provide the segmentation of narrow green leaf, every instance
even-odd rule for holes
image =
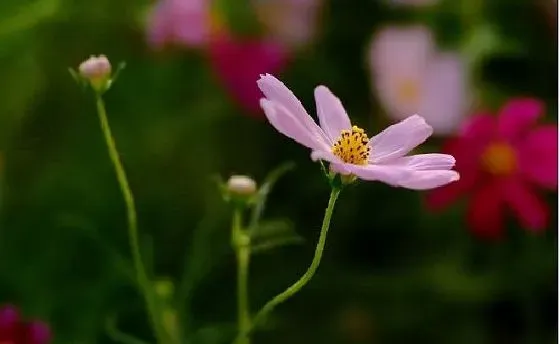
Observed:
[[[259,190],[256,195],[254,201],[254,205],[249,225],[249,229],[250,235],[257,226],[264,211],[267,197],[271,190],[274,185],[282,175],[295,168],[295,163],[291,162],[286,162],[270,172],[265,179]]]

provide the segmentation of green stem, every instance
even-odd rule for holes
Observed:
[[[129,244],[131,248],[133,261],[138,285],[144,297],[155,334],[157,342],[161,344],[165,343],[165,333],[160,320],[157,303],[153,289],[141,256],[134,198],[128,182],[126,174],[122,163],[110,128],[104,103],[101,95],[97,95],[96,101],[97,111],[100,122],[102,132],[103,132],[110,158],[113,164],[117,179],[126,205],[127,213]]]
[[[238,317],[238,336],[236,340],[236,344],[250,344],[250,339],[248,335],[251,327],[251,322],[249,306],[248,291],[248,280],[250,256],[250,238],[246,232],[242,229],[241,209],[238,208],[234,210],[232,228],[232,244],[236,252],[237,264],[237,295]]]
[[[297,281],[283,292],[277,295],[271,300],[258,312],[253,321],[253,327],[263,320],[275,307],[295,294],[307,284],[314,275],[320,263],[324,249],[334,207],[340,192],[340,188],[333,187],[330,196],[327,208],[326,208],[320,235],[312,262],[305,274]]]

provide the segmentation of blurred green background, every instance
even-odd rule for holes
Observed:
[[[229,245],[230,208],[224,203],[211,176],[243,173],[262,181],[268,172],[289,160],[298,167],[281,178],[269,196],[265,218],[286,220],[306,241],[255,255],[251,266],[251,300],[253,311],[300,276],[311,260],[329,190],[318,166],[310,161],[308,151],[276,132],[261,116],[248,114],[222,87],[203,50],[177,48],[154,51],[146,42],[145,16],[152,3],[146,1],[4,0],[0,3],[0,145],[1,153],[0,302],[17,304],[27,316],[40,318],[52,324],[54,343],[112,343],[106,325],[114,319],[121,330],[151,341],[142,301],[130,278],[125,209],[99,127],[92,95],[79,89],[66,71],[92,54],[105,53],[115,64],[124,60],[128,65],[105,98],[110,122],[136,198],[144,249],[157,276],[174,279],[177,291],[186,295],[178,306],[185,311],[189,329],[199,343],[231,343],[228,326],[235,324],[235,261]],[[447,212],[434,215],[426,211],[421,193],[370,182],[345,190],[336,209],[322,265],[313,281],[292,299],[278,308],[266,329],[256,334],[255,343],[553,343],[557,342],[557,195],[548,195],[553,214],[548,231],[535,236],[511,221],[504,241],[483,242],[471,236],[464,219],[464,204],[457,204]],[[466,39],[468,24],[490,23],[502,39],[514,42],[515,49],[476,55],[477,91],[481,102],[495,111],[508,98],[526,94],[545,100],[550,120],[557,118],[557,55],[556,6],[533,0],[490,0],[470,11],[474,0],[446,0],[431,9],[391,5],[377,0],[325,0],[317,37],[306,48],[295,51],[288,65],[278,76],[297,94],[310,112],[314,109],[312,89],[318,84],[328,85],[342,100],[354,121],[373,134],[389,122],[372,93],[364,56],[373,31],[385,24],[416,22],[431,27],[441,47],[454,49]],[[235,21],[244,0],[221,1],[234,30],[245,31],[246,19]],[[440,140],[431,140],[427,149],[438,150]],[[186,274],[188,283],[178,283]]]

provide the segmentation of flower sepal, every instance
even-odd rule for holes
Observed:
[[[220,180],[218,182],[219,189],[221,190],[222,196],[225,202],[230,203],[235,207],[241,209],[250,208],[256,201],[258,194],[257,184],[256,184],[255,180],[248,176],[244,175],[232,175],[225,183]]]

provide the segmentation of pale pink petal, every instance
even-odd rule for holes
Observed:
[[[499,239],[503,233],[505,202],[501,190],[500,185],[496,183],[492,183],[481,188],[474,193],[469,203],[468,216],[468,221],[473,233],[479,237],[486,239]]]
[[[454,167],[456,160],[452,155],[447,154],[433,153],[427,154],[421,154],[403,157],[395,160],[390,164],[402,165],[406,167],[411,169],[420,171],[433,170],[449,170]]]
[[[170,1],[174,3],[172,10],[175,39],[178,43],[182,43],[189,46],[199,47],[207,43],[210,35],[210,2],[207,0],[163,0],[166,1]]]
[[[370,45],[368,60],[371,76],[372,89],[376,91],[375,96],[384,108],[388,116],[394,120],[401,120],[410,114],[419,112],[422,99],[424,97],[423,82],[427,65],[433,54],[434,44],[431,32],[424,26],[412,26],[410,27],[387,27],[378,32],[374,37]]]
[[[208,42],[210,26],[209,13],[209,2],[206,0],[161,0],[155,6],[150,16],[148,24],[148,42],[152,47],[159,48],[168,43],[174,43],[189,46],[199,47]]]
[[[319,122],[321,127],[327,135],[327,136],[333,143],[341,135],[341,131],[347,129],[351,129],[351,122],[339,98],[337,98],[326,86],[319,86],[315,88],[315,98]]]
[[[165,45],[166,41],[170,39],[171,33],[169,26],[169,22],[166,17],[166,15],[169,11],[167,10],[168,4],[162,1],[153,6],[150,14],[148,19],[147,32],[147,37],[148,43],[151,47],[156,48],[160,48]]]
[[[537,196],[537,194],[531,190],[527,184],[520,180],[515,180],[513,179],[508,181],[504,187],[504,195],[507,203],[515,213],[524,227],[533,231],[539,231],[545,229],[549,218],[549,210],[547,204]]]
[[[304,127],[316,136],[321,138],[327,145],[328,139],[323,131],[308,114],[302,104],[297,98],[280,80],[269,74],[261,75],[261,76],[257,83],[258,86],[264,94],[266,98],[281,105],[299,121],[303,124]]]
[[[397,166],[369,165],[361,165],[345,164],[344,166],[346,170],[363,180],[374,181],[379,181],[394,186],[400,186],[401,181],[407,179],[412,175],[412,171],[408,169]]]
[[[556,125],[545,125],[537,128],[530,132],[524,140],[519,143],[518,148],[519,163],[521,171],[528,180],[548,189],[556,189],[558,186],[558,129]]]
[[[540,100],[529,98],[518,98],[510,101],[500,110],[497,129],[500,136],[507,139],[514,140],[519,135],[529,130],[536,121],[544,112],[544,105]]]
[[[321,160],[326,161],[332,163],[342,163],[342,161],[330,151],[318,150],[314,150],[311,154],[311,159],[314,161]]]
[[[317,32],[317,24],[321,18],[320,13],[324,0],[252,0],[253,6],[255,10],[257,18],[267,30],[269,35],[277,41],[281,42],[291,47],[297,48],[310,42]]]
[[[468,103],[465,66],[459,54],[447,53],[439,55],[430,61],[426,70],[424,82],[422,87],[424,91],[423,96],[420,102],[420,107],[415,111],[424,117],[429,125],[434,128],[434,134],[441,135],[448,135],[454,133],[458,128],[465,117]]]
[[[315,150],[325,150],[325,143],[321,142],[321,138],[316,136],[312,133],[290,112],[282,105],[272,101],[262,98],[260,102],[262,108],[269,122],[281,133],[291,138],[297,142],[305,146]]]
[[[371,138],[369,143],[371,147],[370,163],[381,163],[388,162],[394,159],[404,156],[417,146],[425,141],[432,133],[432,129],[421,116],[413,115],[398,123],[390,126],[377,135]]]
[[[421,170],[419,171],[414,171],[411,176],[400,181],[398,185],[405,188],[416,190],[427,190],[437,188],[442,186],[460,180],[459,174],[455,171],[447,170]]]
[[[382,29],[376,33],[372,40],[370,45],[369,56],[370,67],[375,75],[384,74],[403,73],[404,75],[417,74],[425,66],[426,62],[430,59],[434,49],[434,40],[431,32],[426,26],[410,26],[406,27],[390,26]]]

